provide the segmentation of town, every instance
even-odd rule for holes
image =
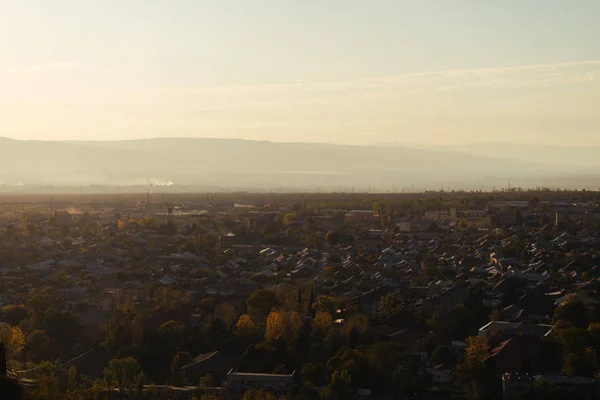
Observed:
[[[56,195],[52,199],[33,195],[4,195],[0,200],[0,342],[4,344],[3,381],[16,383],[29,399],[421,399],[592,399],[600,397],[600,305],[600,194],[596,192],[514,188],[494,192],[434,191],[418,193],[222,193],[176,194],[152,193],[104,195]]]

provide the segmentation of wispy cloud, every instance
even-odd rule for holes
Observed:
[[[265,93],[272,92],[322,92],[333,91],[394,89],[401,90],[411,93],[425,91],[453,90],[468,87],[494,87],[505,88],[575,84],[582,84],[594,81],[600,76],[600,59],[588,61],[486,68],[461,69],[413,73],[396,76],[391,76],[357,80],[343,81],[302,82],[284,84],[250,85],[187,88],[174,89],[178,93],[197,94]]]

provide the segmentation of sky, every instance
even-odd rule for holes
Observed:
[[[491,141],[600,146],[600,0],[524,0],[302,0],[2,0],[0,10],[0,135],[17,139],[54,140],[114,140],[160,137],[212,137],[293,142],[319,142],[353,144],[385,144],[454,145]]]

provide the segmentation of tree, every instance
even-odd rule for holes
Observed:
[[[45,331],[41,330],[33,330],[27,337],[25,342],[30,353],[30,356],[34,362],[38,363],[46,360],[52,356],[53,350],[51,339],[48,336]]]
[[[26,304],[31,324],[33,329],[43,329],[45,325],[45,321],[47,316],[49,315],[52,308],[52,301],[51,297],[47,294],[39,291],[35,291],[30,293],[26,302]]]
[[[53,341],[59,351],[66,353],[72,351],[74,344],[76,344],[81,336],[81,326],[77,317],[71,311],[66,311],[62,312],[56,312],[47,317],[46,322],[46,331],[48,335]],[[129,325],[132,322],[128,321]]]
[[[289,214],[285,214],[283,218],[283,224],[286,226],[290,225],[293,220],[297,217],[297,215],[293,213],[287,213]]]
[[[320,363],[316,364],[312,363],[308,363],[303,365],[301,372],[302,384],[306,387],[312,388],[313,387],[322,387],[328,384],[329,380],[330,372],[326,365]]]
[[[363,314],[356,314],[350,318],[347,322],[346,326],[346,330],[349,335],[354,328],[358,333],[362,334],[367,333],[369,325],[369,321],[367,316]]]
[[[265,339],[271,343],[275,343],[282,339],[284,334],[285,326],[285,322],[284,318],[283,311],[274,311],[269,313],[266,326]]]
[[[189,352],[177,352],[171,363],[171,381],[173,385],[178,386],[182,386],[186,384],[184,375],[181,369],[192,361],[192,357]]]
[[[303,324],[302,318],[298,312],[294,311],[275,310],[270,313],[267,319],[265,338],[267,341],[273,344],[280,343],[284,343],[291,349],[295,347],[298,336]]]
[[[566,356],[564,361],[562,370],[563,374],[571,376],[578,376],[591,377],[598,367],[596,362],[594,349],[589,347],[586,349],[578,353],[571,353]]]
[[[313,321],[313,325],[315,329],[325,334],[331,328],[333,321],[331,314],[327,312],[321,311],[317,311],[317,312]]]
[[[246,314],[242,314],[238,320],[236,327],[236,333],[240,338],[247,339],[251,339],[255,337],[257,333],[257,328],[255,323],[252,319],[250,315]]]
[[[368,352],[370,365],[382,376],[390,379],[394,370],[404,361],[406,354],[404,347],[394,342],[382,342],[370,346]]]
[[[589,310],[588,309],[583,302],[571,299],[569,299],[560,306],[556,308],[554,316],[554,321],[563,321],[570,322],[573,326],[584,329],[588,327],[590,320]]]
[[[318,235],[315,233],[308,233],[302,237],[302,244],[309,247],[314,248],[318,248],[320,243],[320,239]]]
[[[341,371],[334,371],[331,378],[331,382],[321,393],[321,400],[346,400],[353,399],[354,397],[350,382],[351,382],[350,375],[346,369]]]
[[[144,318],[142,314],[138,313],[137,312],[132,322],[132,345],[137,348],[139,348],[143,345],[144,333]]]
[[[131,320],[131,316],[119,309],[116,309],[111,315],[109,319],[106,341],[105,342],[109,349],[114,350],[118,350],[122,348],[128,347],[131,345],[133,337]]]
[[[213,298],[205,298],[200,301],[198,305],[198,309],[204,313],[202,314],[210,314],[214,313],[217,303],[215,299]]]
[[[134,358],[128,357],[126,358],[116,358],[111,360],[108,368],[105,368],[104,373],[104,378],[107,388],[111,389],[116,385],[120,392],[130,393],[134,391],[140,372],[140,367],[138,361]]]
[[[19,327],[12,327],[5,323],[0,323],[0,341],[4,346],[6,350],[7,357],[9,360],[13,360],[17,359],[19,355],[23,348],[25,341],[23,333]]]
[[[600,323],[591,323],[588,327],[587,331],[590,337],[591,338],[595,348],[598,349],[600,348]]]
[[[262,289],[255,292],[250,296],[246,302],[247,309],[249,314],[259,316],[263,318],[267,316],[271,311],[272,309],[277,308],[281,306],[281,302],[277,296],[276,293],[271,290],[266,289]]]
[[[276,400],[276,399],[275,395],[267,391],[260,389],[252,388],[245,391],[242,400]]]
[[[210,374],[206,374],[208,375],[205,375],[200,378],[199,386],[203,388],[210,387],[214,386],[213,385],[213,376]]]
[[[229,303],[224,302],[220,304],[215,308],[214,315],[217,318],[221,319],[227,326],[231,326],[235,322],[237,315],[234,307]]]
[[[284,336],[283,338],[289,349],[295,348],[300,331],[303,325],[303,320],[301,316],[298,312],[294,311],[288,311],[284,314],[285,320],[285,325]]]
[[[472,399],[477,398],[479,394],[482,390],[481,383],[484,373],[485,366],[484,363],[489,354],[489,345],[486,338],[476,336],[466,338],[467,346],[465,350],[465,357],[457,368],[457,377],[458,383],[462,385],[468,396]]]
[[[326,235],[326,239],[327,243],[331,246],[338,244],[340,240],[341,236],[339,232],[340,231],[328,231]]]
[[[474,322],[473,316],[470,310],[464,305],[458,305],[453,308],[452,313],[453,320],[457,329],[456,328],[455,338],[463,338],[468,335],[475,331],[477,326]]]
[[[1,308],[2,316],[3,321],[13,326],[19,325],[20,322],[26,319],[28,315],[27,308],[23,305],[8,305]]]
[[[157,298],[159,302],[159,308],[165,311],[171,311],[176,309],[182,305],[182,297],[181,293],[177,290],[170,287],[166,287],[159,290]]]
[[[319,311],[328,313],[333,316],[335,315],[336,307],[333,298],[329,296],[321,295],[316,298],[316,299],[313,305],[313,309],[318,312]]]
[[[426,373],[422,372],[418,366],[411,364],[403,363],[392,373],[392,382],[396,393],[400,394],[402,399],[405,395],[409,398],[415,398],[418,394],[423,392],[431,386],[431,377]]]
[[[165,345],[170,348],[176,348],[179,344],[182,338],[182,326],[177,323],[177,322],[172,320],[165,323],[160,326],[158,332],[161,339]]]

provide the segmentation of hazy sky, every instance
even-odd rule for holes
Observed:
[[[22,139],[120,139],[175,136],[200,137],[224,137],[280,141],[311,141],[360,144],[386,142],[440,144],[505,140],[557,144],[600,144],[600,1],[594,0],[183,0],[4,0],[0,1],[0,135]]]

